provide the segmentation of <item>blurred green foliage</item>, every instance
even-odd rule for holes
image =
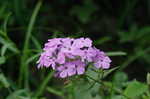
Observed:
[[[51,0],[53,1],[45,0],[1,0],[0,3],[0,70],[0,99],[49,99],[53,98],[60,99],[150,99],[150,79],[149,75],[150,67],[150,41],[150,29],[149,22],[150,10],[149,6],[150,4],[149,0],[119,0],[115,1],[107,0],[59,0]],[[43,45],[48,38],[61,37],[90,37],[93,41],[95,46],[107,52],[107,54],[112,58],[112,67],[108,70],[96,70],[92,68],[84,75],[79,76],[81,77],[76,77],[64,79],[58,79],[53,77],[53,71],[46,69],[38,70],[36,66],[36,62],[42,50]]]

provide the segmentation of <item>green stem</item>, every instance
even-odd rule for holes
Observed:
[[[28,84],[28,76],[29,70],[28,72],[28,67],[25,63],[26,59],[27,59],[28,55],[27,51],[29,46],[29,42],[33,28],[36,18],[42,4],[42,2],[43,1],[39,0],[34,10],[29,23],[27,30],[24,44],[23,51],[21,59],[20,76],[19,74],[20,78],[19,76],[19,83],[21,87],[21,82],[24,80],[25,81],[24,86],[26,86],[27,88]]]
[[[37,97],[41,96],[48,83],[51,79],[54,73],[55,72],[50,72],[44,80],[39,88],[35,94],[35,97]]]
[[[58,96],[64,97],[64,96],[63,92],[56,90],[50,87],[47,87],[47,91],[54,94]]]

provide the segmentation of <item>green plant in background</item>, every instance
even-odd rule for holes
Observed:
[[[42,1],[39,1],[36,6],[30,20],[27,30],[24,44],[23,49],[21,60],[21,64],[20,67],[21,65],[20,72],[20,84],[21,82],[21,81],[25,82],[25,85],[27,88],[28,84],[28,79],[29,73],[28,75],[29,71],[28,73],[29,68],[28,70],[28,65],[23,62],[26,61],[28,58],[28,52],[27,52],[29,48],[29,42],[31,38],[31,34],[35,20],[40,8],[42,3],[40,2]],[[24,80],[26,81],[24,81],[22,80]]]
[[[150,47],[147,47],[147,44],[149,44],[149,38],[148,34],[150,33],[150,29],[149,25],[148,27],[146,27],[139,29],[138,28],[136,25],[132,25],[134,26],[131,26],[131,28],[129,32],[120,32],[119,34],[120,38],[120,42],[123,43],[132,42],[137,43],[134,45],[136,45],[134,49],[134,53],[132,55],[128,56],[128,60],[122,64],[121,68],[119,68],[123,70],[125,67],[129,66],[129,64],[137,59],[141,58],[145,59],[145,61],[149,63],[149,60],[146,60],[150,57],[149,56],[147,53],[150,51]]]
[[[95,12],[97,8],[96,7],[93,3],[92,0],[87,0],[85,1],[83,6],[77,6],[73,7],[71,11],[70,10],[71,15],[73,15],[77,16],[80,21],[84,23],[86,23],[90,18],[94,12],[94,10]]]

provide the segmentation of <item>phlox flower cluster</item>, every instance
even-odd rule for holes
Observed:
[[[97,49],[93,46],[92,45],[92,40],[91,40],[88,38],[76,38],[78,39],[70,38],[52,38],[54,39],[49,39],[47,43],[45,45],[43,49],[44,51],[42,52],[40,57],[38,61],[37,60],[38,66],[38,68],[45,67],[52,67],[52,69],[56,71],[54,75],[61,78],[65,78],[69,76],[78,75],[84,74],[89,63],[93,63],[93,67],[94,65],[97,69],[101,68],[104,69],[108,69],[110,66],[111,61],[110,59],[104,52]]]

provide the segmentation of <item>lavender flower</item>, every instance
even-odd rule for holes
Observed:
[[[92,46],[92,40],[91,40],[88,38],[80,38],[76,39],[70,38],[55,38],[53,39],[49,39],[48,41],[45,45],[43,49],[44,51],[41,55],[38,61],[37,60],[38,66],[38,68],[45,67],[52,67],[52,69],[56,71],[56,76],[61,78],[65,78],[69,76],[78,75],[84,74],[86,69],[88,65],[88,63],[93,63],[93,67],[94,65],[97,69],[101,68],[104,69],[108,69],[110,66],[111,61],[109,57],[102,51],[99,50]]]
[[[67,62],[64,64],[60,66],[59,65],[57,69],[56,69],[58,76],[59,77],[64,78],[68,76],[71,76],[76,74],[80,75],[84,73],[85,71],[85,64],[79,60],[74,61],[68,62]]]

